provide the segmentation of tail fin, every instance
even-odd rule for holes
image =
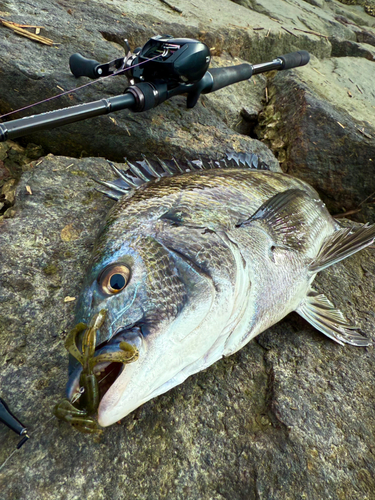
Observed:
[[[309,271],[314,274],[350,256],[374,243],[375,237],[375,225],[370,226],[367,224],[358,229],[354,228],[346,228],[338,230],[326,239],[321,248],[317,256],[309,267]]]

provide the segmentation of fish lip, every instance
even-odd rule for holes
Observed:
[[[111,352],[120,350],[119,344],[124,341],[136,347],[139,352],[142,346],[144,337],[140,326],[135,323],[132,325],[118,328],[109,340],[104,341],[95,348],[95,357],[103,353],[111,351]],[[72,372],[69,377],[66,386],[66,396],[71,402],[79,388],[79,383],[80,377],[83,367],[82,365],[78,365]],[[125,368],[125,365],[123,365],[113,383],[115,382]],[[100,367],[101,363],[96,366]]]

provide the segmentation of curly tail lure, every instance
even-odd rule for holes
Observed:
[[[138,350],[133,346],[125,342],[120,343],[120,351],[111,353],[105,353],[95,356],[96,340],[96,334],[105,321],[107,311],[103,309],[93,317],[88,327],[85,323],[80,323],[73,328],[67,336],[65,346],[68,351],[83,367],[80,377],[79,390],[72,402],[65,398],[55,406],[54,413],[56,417],[69,423],[78,430],[84,433],[90,433],[101,432],[101,429],[96,421],[92,416],[96,414],[100,401],[100,392],[99,385],[103,379],[98,380],[98,376],[94,371],[94,367],[100,363],[123,363],[124,365],[138,360]],[[81,352],[77,346],[79,334],[84,331]]]

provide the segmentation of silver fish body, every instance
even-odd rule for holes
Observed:
[[[97,354],[118,350],[122,341],[135,345],[139,353],[137,361],[122,368],[102,394],[97,416],[100,426],[107,426],[119,420],[147,401],[182,383],[189,376],[208,367],[222,357],[234,354],[257,335],[295,310],[321,331],[338,342],[356,345],[368,345],[372,342],[358,333],[323,295],[318,295],[310,286],[317,272],[371,244],[375,237],[375,227],[365,226],[359,231],[342,229],[329,213],[314,189],[306,183],[285,174],[247,168],[213,168],[161,176],[147,163],[142,164],[149,167],[141,174],[133,164],[133,174],[144,181],[126,191],[132,178],[120,172],[122,179],[117,183],[105,184],[118,200],[110,212],[98,238],[80,299],[76,320],[86,322],[104,308],[108,313],[97,337]],[[68,398],[73,399],[79,389],[79,367],[72,366],[67,388]],[[98,365],[98,378],[109,376],[112,367],[109,363]]]

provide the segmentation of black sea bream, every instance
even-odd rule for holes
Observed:
[[[235,155],[234,160],[207,165],[197,162],[188,166],[188,172],[178,165],[143,161],[126,172],[115,169],[120,180],[104,184],[106,193],[117,200],[98,237],[79,303],[77,321],[83,322],[68,337],[67,348],[79,362],[72,363],[67,389],[68,399],[56,407],[56,414],[86,432],[98,430],[95,416],[100,426],[109,426],[151,399],[182,383],[187,377],[208,367],[221,358],[235,353],[256,336],[294,310],[335,342],[362,346],[373,342],[359,334],[325,296],[314,291],[311,285],[317,272],[374,243],[375,226],[364,226],[358,229],[342,228],[328,212],[315,190],[304,182],[288,175],[255,168],[259,160],[253,155]],[[85,331],[82,348],[78,337]]]

